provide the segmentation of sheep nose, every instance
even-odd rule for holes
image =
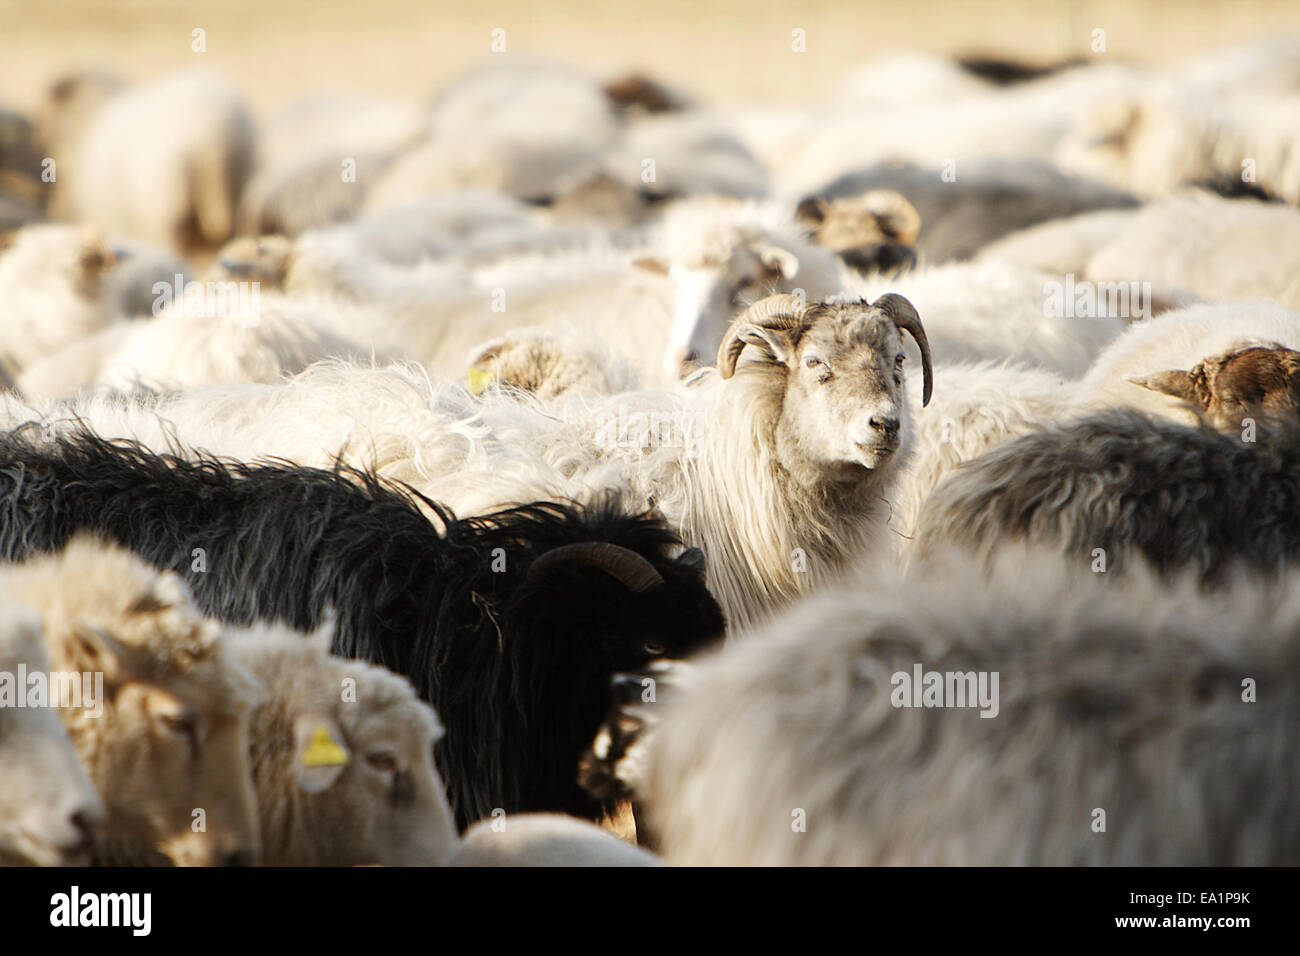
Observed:
[[[889,416],[874,416],[869,419],[869,425],[875,430],[881,433],[884,437],[892,439],[896,437],[899,431],[900,425],[898,417]]]

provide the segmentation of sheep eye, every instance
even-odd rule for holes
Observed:
[[[896,357],[895,364],[895,368],[902,368],[905,362],[906,355],[900,354]]]
[[[663,644],[651,642],[647,642],[642,646],[646,653],[652,656],[662,656],[665,652],[665,647]]]
[[[366,759],[367,764],[373,769],[379,772],[386,773],[394,772],[397,768],[396,759],[391,753],[378,751],[367,754]]]
[[[816,368],[825,364],[818,358],[810,355],[805,361],[805,366],[810,369]]]

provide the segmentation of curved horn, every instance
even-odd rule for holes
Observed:
[[[559,567],[574,565],[594,567],[609,574],[635,593],[643,592],[664,583],[664,579],[655,567],[641,555],[629,549],[607,542],[582,542],[561,546],[546,552],[535,560],[528,569],[526,579],[531,585],[539,582]]]
[[[872,303],[872,308],[880,309],[893,320],[899,329],[909,332],[915,340],[921,352],[923,372],[923,407],[928,405],[932,394],[933,382],[932,360],[927,337],[919,316],[916,310],[909,300],[898,294],[890,293],[882,296]]]
[[[807,308],[807,301],[801,296],[782,294],[767,297],[755,303],[734,320],[719,348],[717,359],[717,368],[722,378],[727,379],[734,375],[738,359],[746,344],[756,344],[756,336],[752,334],[753,327],[785,331],[796,329],[802,325],[802,317]]]

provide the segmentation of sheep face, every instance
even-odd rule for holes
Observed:
[[[296,761],[299,783],[305,789],[326,788],[308,796],[307,812],[318,861],[328,865],[430,866],[444,864],[454,852],[456,832],[444,784],[434,765],[433,748],[444,733],[431,708],[416,698],[407,681],[379,669],[348,662],[339,669],[359,678],[356,703],[335,705],[335,717],[302,716],[298,720]],[[346,764],[325,768],[306,766],[304,745],[323,728],[345,756]],[[321,770],[337,771],[337,780],[312,779]]]
[[[795,296],[776,296],[763,300],[738,318],[719,351],[719,371],[725,378],[734,374],[738,357],[747,344],[757,347],[764,359],[758,364],[784,372],[784,391],[774,437],[778,459],[795,480],[813,487],[860,481],[863,471],[879,471],[893,464],[910,431],[904,392],[903,329],[912,332],[921,348],[925,375],[923,403],[929,403],[931,375],[928,343],[913,306],[900,296],[890,294],[869,305],[862,302],[830,302],[807,307]]]
[[[112,793],[111,822],[129,832],[148,834],[161,852],[179,866],[252,865],[258,860],[254,805],[249,768],[247,711],[239,702],[226,699],[222,691],[189,679],[156,683],[131,680],[117,688],[111,716],[119,736],[111,762],[105,762],[100,780],[105,793]]]
[[[715,253],[668,263],[653,258],[636,260],[639,267],[666,274],[672,281],[674,290],[673,317],[666,357],[666,370],[673,378],[713,354],[735,310],[771,291],[792,291],[790,283],[799,271],[799,259],[795,253],[759,235],[746,235],[723,254]]]
[[[89,846],[90,826],[103,820],[104,806],[54,708],[0,706],[0,765],[6,769],[0,784],[0,864],[72,865],[84,862]],[[49,671],[38,619],[9,607],[0,637],[0,674],[18,675],[20,665],[25,665],[29,674]]]
[[[915,245],[920,232],[920,216],[910,202],[897,192],[877,189],[858,197],[827,200],[813,196],[801,202],[795,215],[810,231],[810,239],[835,252],[851,268],[864,273],[895,271],[911,267],[916,263]]]
[[[1284,417],[1294,421],[1300,418],[1300,352],[1279,346],[1247,348],[1204,360],[1190,370],[1171,370],[1132,380],[1136,384],[1188,402],[1210,426],[1223,431],[1231,431],[1243,428],[1247,419],[1257,420],[1263,417]]]
[[[776,436],[781,461],[807,466],[820,475],[828,473],[854,482],[861,469],[875,470],[891,464],[909,426],[903,391],[904,352],[901,333],[890,317],[832,310],[818,316],[813,326],[795,342],[785,363],[788,369],[786,393]]]

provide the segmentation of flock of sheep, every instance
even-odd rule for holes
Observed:
[[[1300,38],[1278,38],[1157,69],[1093,58],[1052,68],[915,55],[871,59],[822,104],[717,110],[650,76],[599,77],[504,55],[417,105],[339,94],[305,98],[255,122],[237,88],[198,70],[131,85],[97,72],[62,77],[33,116],[0,116],[0,536],[0,863],[27,864],[1269,864],[1300,861],[1300,401]]]

